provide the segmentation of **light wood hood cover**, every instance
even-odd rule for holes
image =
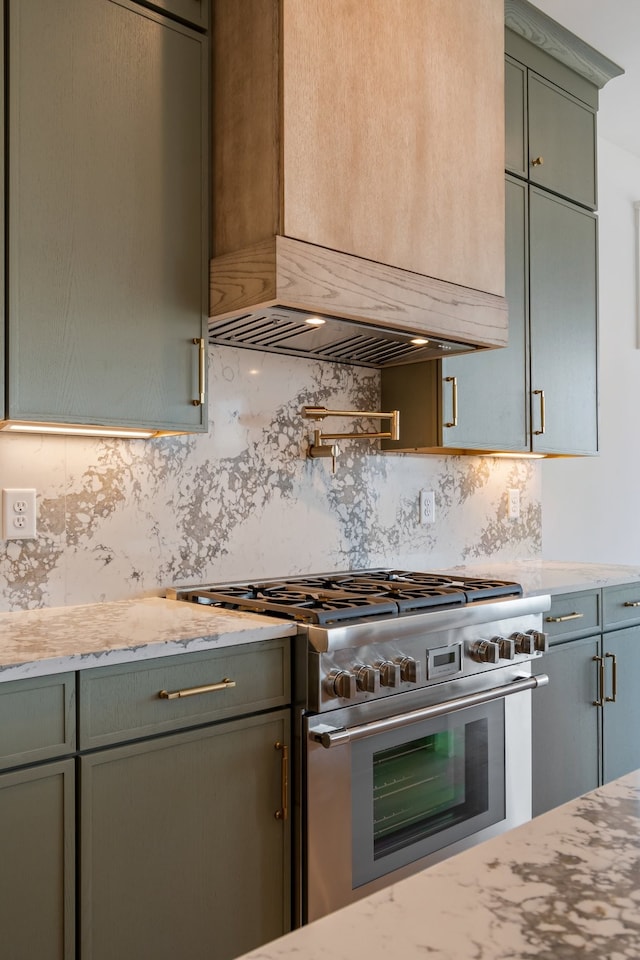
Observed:
[[[281,0],[216,0],[214,7],[214,258],[211,265],[211,317],[219,319],[274,306],[295,308],[475,345],[500,346],[507,341],[507,313],[504,298],[504,120],[503,89],[504,9],[502,0]]]

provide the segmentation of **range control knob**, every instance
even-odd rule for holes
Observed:
[[[500,659],[513,660],[516,653],[514,639],[501,637],[497,637],[492,638],[492,642],[497,644],[499,649],[499,655]]]
[[[329,674],[325,683],[325,688],[328,696],[346,699],[352,699],[356,696],[357,690],[357,684],[355,675],[344,670],[340,670]]]
[[[391,661],[382,661],[377,665],[380,672],[380,682],[383,687],[389,687],[393,688],[398,686],[400,682],[400,674],[401,672],[400,665]]]
[[[400,669],[400,678],[402,682],[418,683],[421,679],[421,664],[412,657],[403,657],[396,661]]]
[[[535,650],[535,642],[533,636],[528,633],[514,633],[511,637],[515,644],[516,653],[530,656],[534,654]]]
[[[547,653],[549,649],[549,644],[548,635],[542,631],[534,630],[530,630],[526,632],[534,638],[535,650],[543,653]]]
[[[500,649],[497,642],[484,640],[472,644],[470,648],[470,653],[473,659],[480,662],[490,663],[494,664],[498,663],[500,656]]]
[[[362,665],[355,668],[355,675],[358,689],[371,693],[378,693],[380,688],[380,670],[370,665]]]

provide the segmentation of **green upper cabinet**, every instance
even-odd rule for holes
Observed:
[[[127,0],[8,0],[6,47],[8,176],[7,235],[7,349],[6,420],[195,431],[207,429],[204,391],[208,245],[207,208],[207,111],[208,43],[205,35]],[[206,9],[206,3],[171,0],[166,9],[179,15],[183,7]]]
[[[529,158],[529,175],[531,182],[593,209],[597,206],[596,185],[596,111],[530,70],[528,84]]]
[[[590,102],[583,102],[566,90],[507,55],[505,63],[505,101],[506,169],[510,172],[528,179],[532,183],[593,209],[597,206],[596,185],[596,116],[597,90],[585,84],[585,94]],[[521,56],[529,51],[519,49]]]
[[[539,453],[560,454],[594,454],[598,448],[597,387],[597,222],[593,214],[544,191],[530,187],[530,287],[532,450]]]

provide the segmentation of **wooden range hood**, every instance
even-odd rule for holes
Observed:
[[[504,205],[503,0],[269,0],[215,0],[213,30],[214,128],[214,197],[209,326],[211,341],[378,366],[444,355],[442,351],[506,345],[508,320],[504,291]],[[334,320],[322,332],[305,322],[310,316]],[[410,344],[416,336],[430,341],[425,345]]]

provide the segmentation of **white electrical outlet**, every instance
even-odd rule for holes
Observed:
[[[508,519],[514,520],[520,518],[520,491],[516,488],[512,488],[507,490],[507,499],[508,505],[507,507]]]
[[[431,524],[435,522],[435,498],[434,491],[422,490],[421,489],[419,502],[420,504],[420,525]]]
[[[22,539],[36,539],[36,489],[3,488],[2,494],[3,538],[7,540]]]

